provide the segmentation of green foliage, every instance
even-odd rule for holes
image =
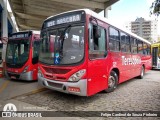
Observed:
[[[151,8],[151,12],[150,10],[152,16],[152,14],[153,14],[157,16],[159,16],[160,14],[160,0],[156,0],[152,3]]]

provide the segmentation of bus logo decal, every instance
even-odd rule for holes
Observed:
[[[122,65],[130,65],[134,64],[132,65],[137,64],[141,64],[141,59],[136,57],[135,59],[135,57],[131,57],[127,58],[124,56],[122,56]]]

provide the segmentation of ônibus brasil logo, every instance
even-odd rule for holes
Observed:
[[[5,105],[3,109],[2,116],[3,117],[42,117],[41,113],[39,112],[35,112],[29,111],[31,112],[27,111],[22,111],[24,112],[17,111],[17,109],[15,105],[11,103],[9,103]]]
[[[17,111],[17,109],[15,105],[11,103],[9,103],[5,105],[3,109],[2,116],[3,117],[12,117],[12,113]]]

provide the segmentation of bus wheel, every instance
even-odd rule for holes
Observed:
[[[108,88],[104,91],[108,93],[110,92],[113,92],[117,87],[118,81],[118,77],[116,72],[112,71],[111,72],[108,79]]]
[[[139,79],[143,79],[144,75],[144,66],[141,67],[141,72],[139,76],[138,77]]]

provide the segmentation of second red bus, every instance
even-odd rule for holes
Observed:
[[[11,34],[8,41],[7,45],[6,58],[6,70],[5,72],[7,76],[11,79],[17,79],[30,81],[35,80],[37,80],[38,64],[39,46],[40,41],[40,37],[39,32],[35,31],[26,31],[22,32],[19,32]]]

